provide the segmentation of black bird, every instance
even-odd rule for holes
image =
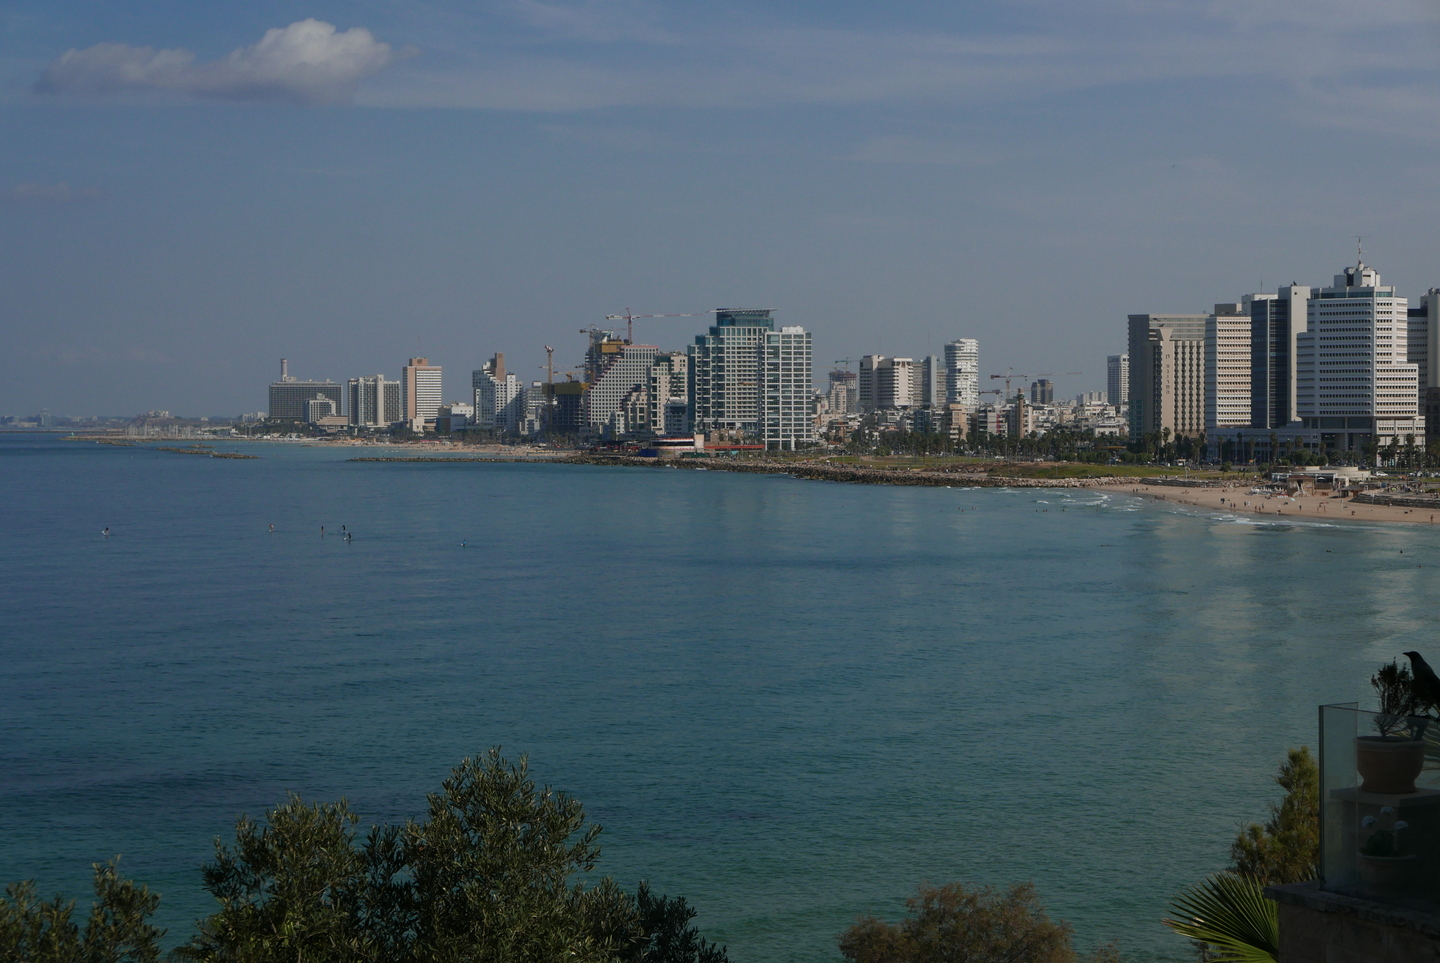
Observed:
[[[1411,651],[1403,653],[1411,660],[1414,691],[1432,708],[1440,707],[1440,678],[1426,661],[1418,652]]]

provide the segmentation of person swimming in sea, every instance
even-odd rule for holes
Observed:
[[[110,530],[108,526],[102,530],[102,536],[108,538],[110,535]]]

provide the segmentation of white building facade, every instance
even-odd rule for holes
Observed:
[[[979,404],[978,339],[959,339],[944,344],[944,356],[946,403],[959,404],[967,408],[974,408]]]
[[[766,336],[776,329],[769,309],[723,309],[716,311],[716,322],[687,349],[690,361],[690,389],[691,421],[694,431],[704,433],[727,433],[755,437],[760,432],[762,355],[766,345]]]
[[[472,387],[474,403],[474,427],[480,430],[501,433],[516,433],[522,431],[525,405],[521,383],[514,373],[506,373],[503,353],[497,353],[479,369],[472,372]]]
[[[1207,436],[1248,427],[1251,421],[1251,321],[1250,304],[1253,296],[1248,296],[1239,303],[1216,304],[1214,312],[1205,321],[1205,429]]]
[[[812,335],[801,326],[786,326],[765,335],[762,360],[763,382],[760,438],[768,449],[792,450],[812,446],[815,441],[815,419],[811,410]]]
[[[1413,442],[1423,446],[1426,422],[1419,408],[1419,367],[1409,361],[1408,337],[1410,324],[1407,299],[1398,296],[1392,286],[1382,285],[1378,272],[1360,262],[1335,277],[1333,286],[1317,290],[1307,303],[1307,329],[1296,336],[1296,407],[1307,445],[1342,451]]]

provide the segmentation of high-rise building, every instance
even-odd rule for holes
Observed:
[[[1307,330],[1296,335],[1296,408],[1303,428],[1319,433],[1319,443],[1328,449],[1349,450],[1413,441],[1423,446],[1425,428],[1418,404],[1418,366],[1409,362],[1407,343],[1410,322],[1407,299],[1398,297],[1393,286],[1382,285],[1378,272],[1360,262],[1335,277],[1333,286],[1317,290],[1307,302]]]
[[[520,432],[525,412],[521,384],[516,374],[506,372],[504,354],[497,353],[479,369],[472,371],[472,386],[474,409],[474,425],[478,430],[509,434]]]
[[[1193,436],[1203,431],[1205,424],[1205,332],[1207,315],[1134,314],[1128,316],[1130,372],[1131,377],[1129,430],[1132,438],[1169,429],[1173,436]]]
[[[948,392],[946,370],[942,359],[933,355],[928,355],[912,368],[912,402],[917,407],[939,408],[946,403]]]
[[[860,358],[857,386],[858,410],[861,414],[871,412],[879,408],[877,389],[877,369],[889,359],[880,355],[867,355]]]
[[[830,372],[827,399],[830,415],[835,418],[856,412],[858,402],[858,379],[856,373],[843,369],[835,369]]]
[[[1251,298],[1268,296],[1245,296],[1242,302],[1215,304],[1213,313],[1205,320],[1205,429],[1208,437],[1214,438],[1225,430],[1243,428],[1251,424],[1251,341],[1252,327]]]
[[[301,381],[288,374],[288,359],[281,359],[281,376],[279,381],[270,384],[268,395],[268,416],[269,420],[306,422],[305,403],[318,397],[328,399],[334,403],[336,415],[344,412],[345,386],[329,381]]]
[[[364,428],[385,428],[406,420],[400,383],[396,381],[388,381],[382,373],[372,377],[359,377],[348,381],[350,426]]]
[[[1049,405],[1054,403],[1054,390],[1053,383],[1043,378],[1032,382],[1030,389],[1030,399],[1032,405]]]
[[[945,386],[947,402],[973,408],[979,404],[978,343],[977,339],[958,339],[944,345]]]
[[[1431,287],[1421,298],[1419,306],[1408,309],[1408,361],[1417,366],[1417,389],[1422,413],[1426,419],[1427,438],[1435,439],[1440,433],[1440,288]]]
[[[1106,369],[1106,398],[1112,407],[1120,410],[1120,415],[1125,415],[1125,411],[1130,405],[1130,354],[1127,350],[1125,354],[1113,354],[1104,360],[1104,369]]]
[[[1130,395],[1130,374],[1129,367],[1130,357],[1128,353],[1107,356],[1107,393],[1108,403],[1124,414],[1128,408]]]
[[[1296,337],[1306,329],[1307,304],[1312,288],[1293,284],[1280,288],[1275,295],[1253,295],[1250,301],[1250,426],[1259,429],[1277,429],[1285,427],[1297,419],[1295,389]]]
[[[649,370],[647,427],[650,433],[663,436],[689,434],[688,414],[689,406],[689,356],[683,352],[668,352],[657,355]]]
[[[306,423],[312,425],[319,424],[322,419],[335,417],[338,413],[338,408],[333,399],[322,396],[317,396],[305,402],[304,407],[305,415],[304,419]]]
[[[914,382],[913,373],[914,361],[909,358],[884,358],[875,370],[875,408],[880,409],[892,409],[909,408],[916,404],[913,394]]]
[[[811,411],[812,335],[799,326],[785,326],[765,334],[762,359],[761,438],[767,449],[794,450],[814,444],[815,426]]]
[[[651,345],[637,345],[617,337],[611,332],[593,329],[585,363],[586,379],[585,402],[587,423],[592,430],[603,432],[613,436],[621,432],[614,419],[628,396],[633,404],[646,405],[635,395],[636,389],[648,390],[651,368],[658,354],[658,347]]]
[[[442,401],[442,366],[429,364],[426,358],[412,357],[402,369],[401,383],[405,409],[405,420],[409,421],[413,430],[422,430],[426,427],[432,427]]]
[[[739,310],[724,309],[716,311],[715,323],[689,347],[691,422],[695,432],[725,432],[757,436],[760,430],[762,359],[766,335],[775,331],[771,310]]]

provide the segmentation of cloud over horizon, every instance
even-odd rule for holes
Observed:
[[[334,25],[313,18],[269,30],[257,44],[236,49],[219,61],[196,64],[194,52],[179,48],[159,50],[120,43],[100,43],[83,50],[70,49],[46,67],[34,89],[37,93],[53,95],[104,95],[130,91],[160,91],[199,98],[289,103],[313,106],[350,104],[361,80],[386,68],[401,56],[387,43],[377,41],[369,30],[357,26],[340,33]]]

